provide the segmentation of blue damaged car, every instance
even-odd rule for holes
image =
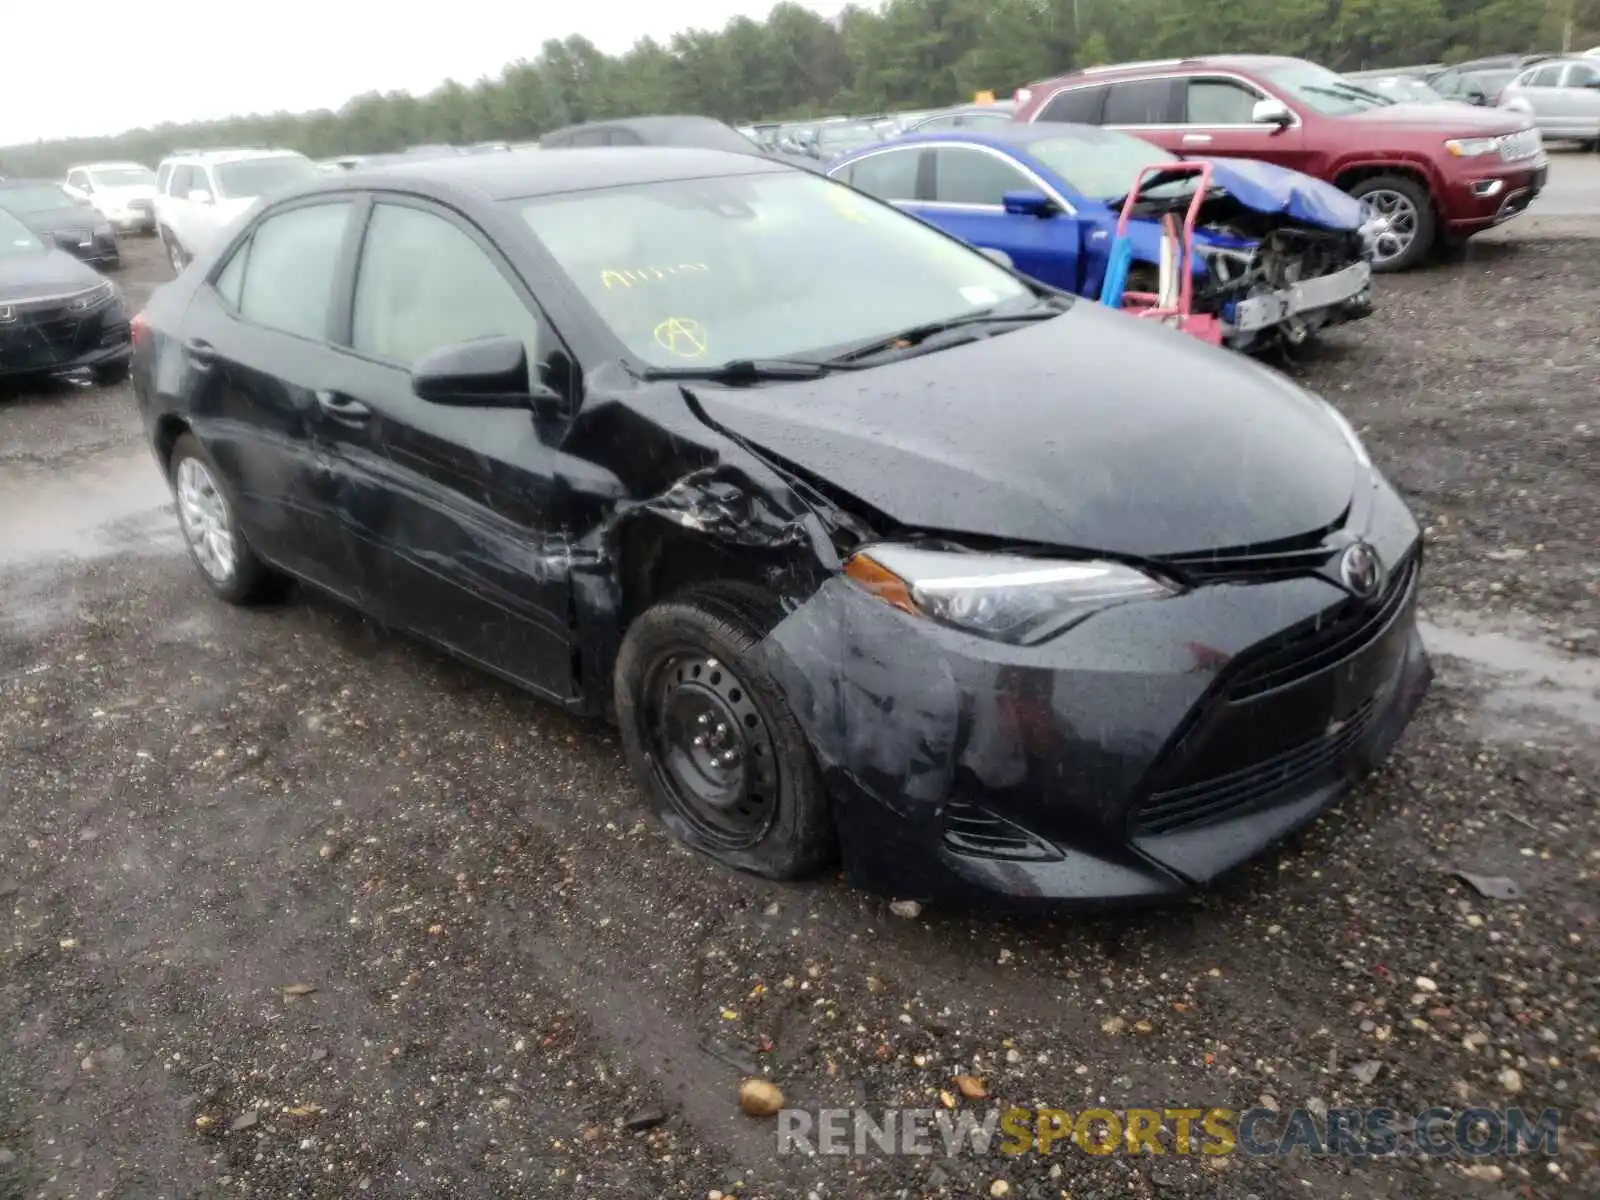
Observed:
[[[1171,153],[1133,136],[1091,126],[1036,123],[904,136],[842,156],[826,174],[907,211],[1049,285],[1099,299],[1124,202],[1144,168],[1173,160]],[[1366,316],[1372,309],[1368,240],[1362,203],[1321,180],[1271,163],[1210,157],[1211,183],[1201,200],[1192,243],[1193,312],[1211,314],[1220,322],[1224,344],[1240,349],[1302,344],[1321,328]],[[1195,176],[1162,180],[1159,175],[1145,179],[1126,230],[1134,263],[1126,285],[1130,291],[1156,292],[1165,216],[1175,213],[1180,225],[1194,198]]]

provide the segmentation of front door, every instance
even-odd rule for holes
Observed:
[[[1236,157],[1270,162],[1299,171],[1310,166],[1304,130],[1297,117],[1289,127],[1255,122],[1251,116],[1257,103],[1268,98],[1264,92],[1232,76],[1190,76],[1181,81],[1179,127],[1164,136],[1162,145],[1185,155],[1199,157]]]
[[[555,350],[554,334],[510,268],[477,230],[449,211],[399,198],[378,200],[370,211],[355,279],[348,343],[337,378],[317,400],[327,417],[340,502],[358,554],[378,593],[369,609],[390,623],[422,634],[468,659],[560,700],[571,696],[574,683],[567,543],[550,525],[555,455],[543,442],[532,411],[441,406],[418,399],[411,386],[410,367],[433,349],[499,334],[524,340],[533,371]]]
[[[353,201],[321,198],[267,214],[196,292],[186,315],[184,357],[196,432],[234,489],[247,539],[266,559],[359,603],[359,591],[343,524],[336,513],[323,440],[324,415],[316,400],[345,356],[331,345],[330,328],[339,263],[355,230]]]

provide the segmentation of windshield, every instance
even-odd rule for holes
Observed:
[[[43,243],[19,221],[9,213],[0,208],[0,256],[9,256],[38,253],[43,248]]]
[[[307,158],[287,155],[242,160],[220,164],[213,168],[219,186],[224,196],[230,198],[254,198],[315,177],[317,173],[315,165]]]
[[[28,214],[46,212],[71,206],[76,202],[56,184],[39,184],[0,187],[0,207],[14,214]]]
[[[519,201],[523,217],[600,317],[634,356],[654,366],[706,367],[730,360],[809,357],[927,323],[940,322],[1033,295],[1021,282],[986,258],[925,224],[818,174],[786,172],[667,182]]]
[[[1409,103],[1442,103],[1445,99],[1423,81],[1402,77],[1388,77],[1353,81],[1356,85],[1378,93],[1386,98],[1396,102]]]
[[[131,167],[99,168],[88,173],[95,186],[113,188],[136,186],[154,186],[156,177],[149,169],[138,166]]]
[[[1104,200],[1116,199],[1129,193],[1143,168],[1174,160],[1172,154],[1139,138],[1110,131],[1101,131],[1091,136],[1044,138],[1027,143],[1025,150],[1084,196]],[[1195,187],[1191,179],[1144,189],[1141,195],[1160,196]]]
[[[756,142],[737,130],[715,121],[669,126],[665,132],[664,140],[666,144],[719,150],[750,155],[757,155],[763,153]]]
[[[1389,105],[1395,102],[1364,85],[1349,81],[1329,70],[1308,62],[1296,61],[1265,70],[1264,76],[1305,106],[1320,114],[1332,116],[1353,115]]]

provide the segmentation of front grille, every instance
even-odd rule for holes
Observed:
[[[945,842],[952,848],[964,854],[1003,859],[1041,861],[1061,858],[1060,853],[1048,843],[1012,822],[980,806],[963,801],[956,801],[947,805],[943,812]]]
[[[1342,527],[1348,516],[1347,512],[1329,527],[1298,537],[1251,547],[1210,551],[1197,554],[1170,556],[1159,561],[1191,586],[1230,582],[1239,583],[1263,583],[1316,573],[1328,564],[1340,547],[1327,544],[1328,533]]]
[[[1382,633],[1407,602],[1415,587],[1419,559],[1411,554],[1391,573],[1387,585],[1375,603],[1350,600],[1329,618],[1325,616],[1284,634],[1268,647],[1237,662],[1226,695],[1232,702],[1247,699],[1281,688],[1333,666],[1368,646]]]
[[[1503,136],[1500,140],[1500,158],[1506,162],[1513,162],[1534,157],[1542,150],[1542,140],[1538,129],[1530,129]]]
[[[1336,774],[1339,765],[1370,727],[1376,711],[1375,701],[1369,698],[1349,717],[1319,735],[1273,757],[1239,770],[1154,794],[1140,810],[1134,822],[1134,836],[1153,836],[1242,816],[1304,792]]]

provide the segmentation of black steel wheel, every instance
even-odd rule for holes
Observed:
[[[686,843],[731,866],[773,879],[794,879],[813,873],[834,856],[835,842],[828,802],[808,742],[778,685],[759,655],[760,641],[775,619],[776,604],[754,588],[719,585],[689,591],[649,608],[630,625],[617,657],[614,685],[618,724],[627,758],[651,806],[668,829]]]
[[[647,673],[645,726],[656,783],[678,814],[710,848],[744,851],[761,842],[777,816],[779,773],[771,731],[745,685],[731,667],[701,650],[681,647],[657,654]]]

